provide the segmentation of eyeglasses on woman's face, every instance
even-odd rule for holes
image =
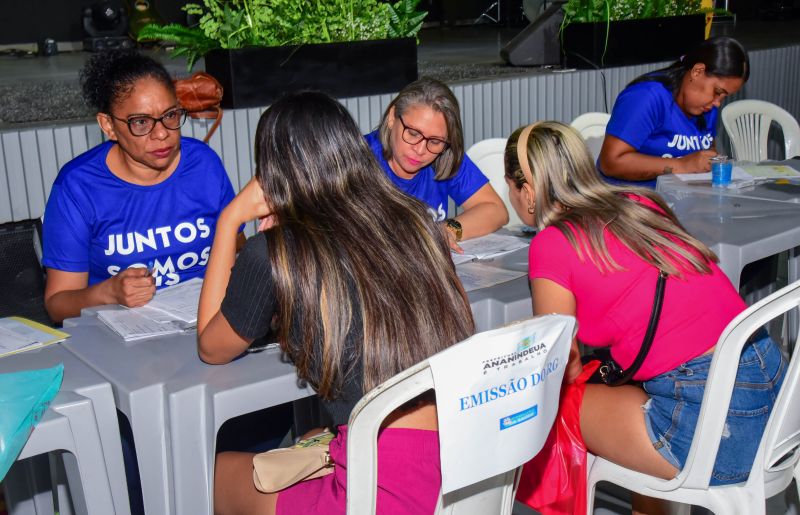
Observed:
[[[429,137],[424,136],[420,131],[406,125],[403,120],[401,115],[397,116],[403,128],[401,136],[404,142],[410,145],[415,145],[424,140],[428,151],[435,154],[439,154],[448,148],[449,144],[448,142],[439,138]]]
[[[177,108],[168,111],[158,118],[156,118],[146,115],[137,115],[131,116],[126,119],[117,117],[111,114],[108,115],[116,120],[126,123],[130,133],[134,136],[146,136],[152,132],[157,122],[161,122],[166,129],[173,130],[177,130],[185,123],[187,116],[186,110],[181,108]]]

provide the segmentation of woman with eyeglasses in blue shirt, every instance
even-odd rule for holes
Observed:
[[[426,203],[433,218],[445,228],[451,248],[460,252],[458,242],[493,232],[508,223],[508,213],[503,202],[489,183],[488,179],[464,153],[463,135],[458,102],[450,89],[442,82],[429,78],[422,78],[405,87],[387,107],[378,129],[365,137],[387,175],[398,188]],[[457,217],[448,218],[448,197],[463,209]]]
[[[62,167],[54,183],[46,207],[43,232],[43,264],[47,269],[45,307],[54,322],[80,315],[82,308],[105,304],[117,304],[133,307],[146,304],[158,289],[204,275],[218,215],[235,194],[218,155],[202,142],[181,136],[180,129],[186,119],[186,111],[179,105],[171,77],[161,64],[134,51],[111,51],[91,56],[81,73],[81,84],[86,102],[97,110],[96,119],[107,140],[75,158]]]

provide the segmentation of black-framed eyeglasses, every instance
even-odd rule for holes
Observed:
[[[161,117],[157,118],[145,115],[140,115],[132,116],[126,119],[117,117],[109,113],[109,116],[114,119],[126,123],[130,133],[134,136],[144,136],[150,134],[158,121],[167,129],[172,130],[177,130],[185,123],[187,116],[187,111],[182,108],[177,108],[164,113]]]
[[[428,151],[435,154],[440,154],[449,147],[449,143],[448,142],[439,138],[427,137],[417,130],[406,125],[403,120],[402,116],[398,115],[398,118],[403,128],[401,136],[405,142],[411,145],[415,145],[424,140]]]

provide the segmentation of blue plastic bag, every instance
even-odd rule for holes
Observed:
[[[34,427],[42,417],[50,403],[60,389],[63,377],[63,363],[55,367],[46,369],[22,371],[13,373],[0,374],[0,482],[2,480],[24,447]]]

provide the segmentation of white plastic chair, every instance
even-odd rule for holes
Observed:
[[[381,423],[392,411],[406,402],[431,389],[436,389],[440,420],[443,398],[453,387],[438,378],[436,386],[430,362],[433,357],[393,377],[366,394],[352,411],[349,421],[347,451],[347,514],[352,515],[371,515],[375,513],[377,489],[377,436]],[[516,490],[523,464],[531,459],[539,450],[535,450],[529,455],[515,455],[518,465],[496,475],[480,468],[478,482],[439,496],[434,515],[481,514],[508,515],[512,512]],[[537,334],[556,328],[562,331],[552,345],[549,355],[565,364],[575,329],[574,318],[561,315],[547,315],[476,335],[437,354],[448,358],[446,363],[460,368],[461,362],[454,363],[454,356],[465,353],[472,353],[474,348],[495,349],[494,354],[508,354],[497,350],[497,334],[504,337],[501,349],[505,349],[509,343],[519,345],[519,332],[514,333],[514,329],[539,321],[547,323],[532,333],[532,341],[539,341]],[[548,380],[556,381],[542,386],[544,398],[537,404],[541,425],[520,426],[518,431],[504,432],[503,448],[516,449],[528,445],[531,440],[541,438],[542,445],[555,418],[564,366]],[[472,425],[458,425],[459,434],[476,434]],[[494,427],[498,420],[483,413],[481,421]],[[476,392],[483,367],[475,367],[474,381]],[[480,444],[492,450],[497,443],[481,438]],[[454,463],[446,463],[443,455],[442,460],[442,473]],[[518,378],[524,376],[525,364],[516,370]],[[455,464],[463,468],[463,460],[459,457]],[[496,458],[505,464],[507,456]]]
[[[800,358],[794,353],[756,455],[748,480],[740,484],[709,487],[712,472],[724,426],[741,352],[747,340],[755,330],[800,304],[800,280],[761,300],[736,317],[727,327],[720,338],[712,362],[695,435],[683,470],[673,480],[664,480],[624,468],[602,458],[590,456],[587,486],[588,513],[592,514],[595,489],[598,482],[607,481],[644,495],[686,504],[703,506],[715,513],[751,515],[765,514],[765,500],[783,491],[797,474],[800,440],[800,412],[797,408],[800,373]]]
[[[507,138],[491,138],[474,143],[466,152],[467,155],[489,179],[491,185],[503,201],[508,211],[509,217],[509,224],[520,224],[522,223],[509,200],[508,191],[508,187],[504,178],[505,173],[504,168],[504,153],[507,141]]]
[[[775,122],[780,126],[783,133],[785,153],[785,159],[800,155],[800,126],[793,116],[777,105],[762,100],[741,100],[732,102],[724,107],[721,114],[724,127],[731,143],[733,157],[737,160],[759,162],[768,159],[768,134],[771,123]]]
[[[129,514],[129,506],[114,500],[114,490],[106,463],[106,453],[121,451],[104,449],[95,406],[91,399],[73,392],[61,391],[35,427],[17,460],[46,455],[52,452],[68,451],[62,454],[69,484],[69,494],[77,514]],[[10,513],[33,513],[40,515],[47,513],[64,513],[70,506],[59,502],[59,511],[54,511],[52,495],[49,491],[44,492],[50,502],[42,502],[36,492],[27,491],[30,487],[26,482],[28,478],[18,475],[22,471],[11,468],[18,474],[10,474],[6,477],[11,482],[7,491]],[[25,495],[32,495],[32,506],[23,502],[21,506],[17,506],[17,500],[23,500]],[[28,468],[23,474],[35,475],[42,472]],[[124,477],[124,471],[118,469],[117,476]],[[59,495],[65,494],[60,490]]]
[[[45,368],[64,364],[64,375],[60,390],[31,433],[19,456],[0,485],[3,491],[9,515],[87,514],[131,515],[114,395],[111,385],[101,376],[61,345],[57,344],[0,358],[0,372],[6,373]],[[5,414],[0,408],[0,418]]]
[[[584,139],[595,161],[596,161],[599,155],[605,135],[607,125],[610,119],[610,114],[599,112],[589,112],[581,115],[574,119],[570,125],[578,131]]]

